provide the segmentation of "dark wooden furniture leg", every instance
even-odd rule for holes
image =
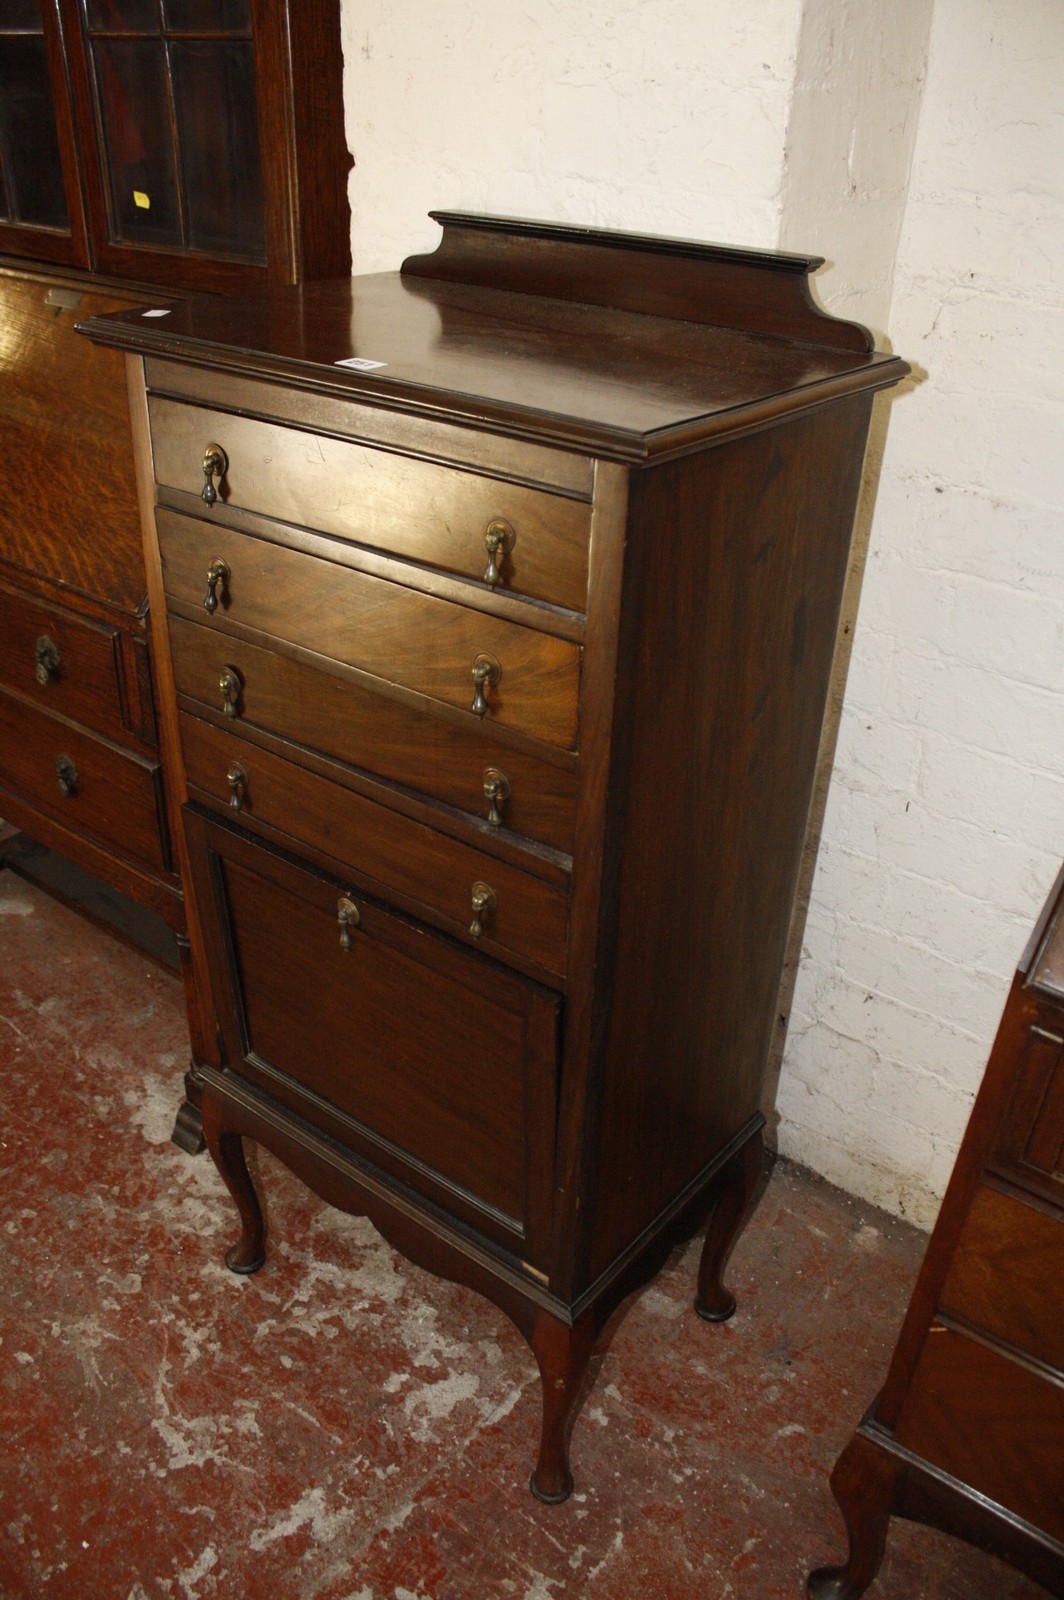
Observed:
[[[710,1322],[727,1321],[736,1311],[736,1299],[721,1280],[732,1250],[755,1202],[764,1166],[764,1142],[762,1129],[758,1128],[721,1174],[719,1196],[709,1219],[700,1264],[695,1308],[699,1316]]]
[[[685,1209],[571,1322],[561,1302],[555,1311],[534,1288],[500,1274],[496,1265],[438,1234],[427,1237],[407,1206],[397,1204],[374,1178],[341,1150],[306,1129],[296,1135],[279,1113],[234,1078],[206,1065],[199,1076],[204,1135],[209,1151],[238,1208],[242,1225],[241,1237],[225,1258],[232,1271],[251,1274],[264,1263],[264,1216],[244,1158],[246,1137],[266,1146],[326,1200],[353,1214],[365,1215],[396,1249],[425,1269],[464,1284],[487,1297],[507,1315],[529,1345],[538,1365],[542,1394],[542,1426],[538,1460],[530,1481],[531,1492],[545,1504],[565,1502],[574,1487],[569,1461],[570,1437],[597,1340],[620,1305],[654,1276],[676,1245],[692,1236],[712,1204],[726,1213],[712,1221],[709,1255],[717,1274],[758,1194],[764,1145],[758,1125],[721,1170],[712,1186]]]
[[[185,1076],[185,1096],[177,1111],[174,1127],[171,1134],[171,1142],[187,1154],[195,1156],[201,1154],[205,1147],[200,1109],[193,1098],[196,1081],[193,1066]]]
[[[894,1505],[901,1464],[857,1433],[838,1459],[831,1480],[831,1487],[845,1519],[849,1540],[849,1553],[845,1566],[820,1568],[810,1575],[806,1586],[810,1600],[859,1600],[876,1576],[883,1558],[888,1527]]]
[[[882,1563],[890,1519],[895,1516],[930,1526],[977,1546],[1024,1572],[1054,1595],[1064,1595],[1064,1562],[1060,1542],[903,1447],[869,1414],[838,1459],[830,1483],[843,1514],[850,1539],[846,1565],[816,1569],[806,1581],[809,1600],[859,1600],[873,1582]]]
[[[248,1275],[258,1270],[265,1261],[265,1226],[261,1204],[247,1167],[242,1136],[222,1126],[218,1101],[205,1089],[202,1099],[203,1130],[207,1146],[214,1162],[237,1206],[241,1221],[241,1237],[226,1253],[226,1264],[233,1273]]]
[[[543,1415],[539,1459],[529,1482],[533,1493],[543,1503],[557,1504],[566,1500],[573,1490],[573,1479],[569,1464],[569,1440],[577,1405],[602,1321],[589,1310],[571,1326],[541,1310],[528,1336],[541,1376]]]

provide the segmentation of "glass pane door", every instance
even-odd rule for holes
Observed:
[[[69,223],[53,100],[42,27],[39,0],[0,0],[0,220],[11,224],[68,231]]]
[[[111,241],[249,261],[265,261],[265,232],[252,39],[248,0],[88,0],[87,27],[102,146]]]
[[[265,259],[262,189],[251,42],[183,40],[170,43],[170,58],[189,248]]]
[[[164,51],[155,39],[106,39],[95,41],[93,61],[104,139],[106,174],[109,183],[112,238],[118,241],[180,246],[184,241],[174,162],[175,153]]]

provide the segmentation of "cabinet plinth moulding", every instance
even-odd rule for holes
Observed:
[[[872,399],[908,371],[899,359],[873,353],[866,332],[814,309],[806,259],[448,212],[440,249],[391,273],[311,285],[224,305],[198,299],[155,321],[132,313],[88,322],[89,335],[128,353],[167,737],[193,888],[193,925],[221,1047],[199,1067],[204,1133],[243,1220],[229,1266],[252,1272],[264,1259],[263,1216],[242,1155],[245,1137],[265,1143],[331,1203],[366,1215],[409,1257],[490,1297],[527,1337],[543,1375],[543,1431],[532,1488],[547,1502],[570,1493],[569,1425],[596,1337],[621,1299],[655,1273],[676,1241],[708,1220],[696,1305],[710,1323],[735,1310],[721,1275],[762,1173],[762,1084],[810,795]],[[205,446],[225,463],[204,495]]]

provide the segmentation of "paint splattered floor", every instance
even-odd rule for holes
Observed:
[[[781,1163],[736,1254],[730,1279],[741,1304],[733,1323],[709,1328],[691,1312],[697,1240],[613,1321],[573,1435],[576,1494],[561,1508],[539,1506],[526,1489],[537,1437],[538,1391],[532,1360],[520,1337],[487,1302],[408,1266],[363,1222],[328,1210],[265,1154],[257,1162],[271,1221],[271,1257],[258,1277],[237,1279],[221,1263],[235,1219],[208,1158],[189,1159],[168,1142],[187,1050],[179,980],[6,871],[0,875],[0,1595],[12,1600],[546,1600],[713,1600],[802,1596],[808,1567],[842,1554],[841,1525],[826,1483],[832,1463],[881,1379],[925,1242],[921,1235]],[[1044,1591],[946,1536],[896,1523],[873,1600],[1033,1600]]]

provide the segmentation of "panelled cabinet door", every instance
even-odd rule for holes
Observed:
[[[185,816],[194,879],[208,915],[212,983],[228,1067],[384,1173],[463,1218],[483,1235],[527,1258],[543,1253],[550,1194],[549,1150],[553,1125],[559,999],[558,995],[382,906],[344,883],[308,869],[191,810]]]

